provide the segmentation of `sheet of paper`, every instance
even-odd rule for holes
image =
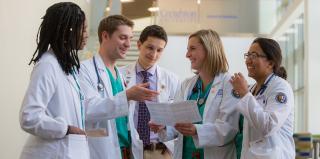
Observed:
[[[158,103],[146,102],[146,104],[150,113],[151,119],[154,123],[165,125],[174,126],[176,122],[177,123],[182,122],[188,122],[193,123],[201,121],[202,119],[199,113],[196,102],[194,101],[181,101],[183,102],[165,103]]]

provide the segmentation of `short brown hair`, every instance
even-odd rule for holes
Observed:
[[[107,17],[106,17],[100,21],[100,23],[98,29],[98,34],[100,44],[102,41],[102,32],[105,31],[110,35],[108,36],[112,36],[112,34],[116,31],[118,26],[122,25],[126,25],[132,28],[133,28],[134,24],[135,23],[126,17],[121,15],[112,15]]]
[[[222,42],[217,32],[210,29],[206,30],[203,29],[196,32],[190,35],[189,38],[196,37],[199,41],[206,51],[206,57],[204,62],[202,66],[205,72],[209,73],[211,76],[215,76],[219,74],[220,73],[224,73],[228,71],[228,64],[224,50]]]
[[[167,44],[167,35],[165,31],[161,26],[157,25],[151,25],[144,28],[144,29],[141,33],[139,39],[140,42],[143,43],[149,38],[147,37],[153,37],[164,40]]]

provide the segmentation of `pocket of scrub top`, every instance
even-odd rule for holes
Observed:
[[[67,158],[70,159],[90,159],[89,155],[89,151],[87,139],[85,135],[70,134],[66,136],[68,150],[67,153]]]
[[[252,142],[250,142],[250,145],[248,155],[248,159],[278,159],[280,158],[281,152],[279,146],[276,145],[272,138],[268,137],[267,138],[260,140]]]

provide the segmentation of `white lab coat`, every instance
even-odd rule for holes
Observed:
[[[156,100],[159,102],[168,102],[174,99],[178,89],[180,88],[180,82],[177,76],[161,67],[157,66],[156,65],[157,81],[157,88],[160,93]],[[137,102],[135,101],[130,101],[129,114],[129,126],[131,134],[132,148],[132,154],[135,159],[143,159],[143,143],[140,139],[139,135],[135,127],[134,120],[134,114],[136,107]],[[129,88],[137,84],[136,77],[136,63],[121,68],[120,70],[124,77],[127,84],[127,88]],[[169,141],[164,143],[169,149],[172,153],[173,147],[173,141]]]
[[[32,73],[30,83],[23,101],[20,113],[20,124],[22,129],[31,134],[23,150],[20,158],[25,159],[41,159],[45,158],[74,159],[90,159],[87,137],[83,135],[76,135],[74,134],[66,135],[69,124],[83,129],[82,122],[81,105],[76,83],[72,76],[64,73],[55,56],[51,51],[46,52],[48,53],[43,54],[39,62],[36,64]],[[83,106],[85,113],[85,120],[92,122],[103,121],[114,117],[119,114],[126,115],[128,112],[128,103],[126,100],[126,94],[119,94],[118,98],[112,99],[106,98],[100,98],[93,89],[89,87],[80,80],[77,74],[75,75],[79,82],[82,94],[84,95]],[[114,112],[120,112],[116,115]],[[119,98],[123,100],[117,100]]]
[[[241,158],[244,159],[295,159],[295,149],[293,137],[294,101],[293,92],[288,82],[278,76],[274,76],[267,85],[267,87],[263,93],[256,96],[254,96],[249,92],[243,97],[237,105],[237,110],[241,112],[244,116],[243,142]],[[285,94],[286,98],[284,103],[277,101],[277,96],[280,93]]]
[[[30,82],[25,95],[20,112],[20,124],[22,129],[31,134],[28,139],[19,158],[24,159],[89,159],[89,154],[86,136],[82,135],[66,135],[69,124],[81,128],[82,124],[80,103],[80,99],[78,93],[73,87],[77,87],[72,75],[66,75],[61,68],[54,54],[50,51],[43,54],[38,63],[34,67],[31,76]]]
[[[116,107],[124,105],[120,103],[125,103],[126,109],[114,110],[109,111],[109,113],[105,115],[106,119],[102,120],[92,121],[91,117],[87,116],[86,129],[104,128],[108,130],[108,136],[100,137],[88,137],[90,152],[91,159],[121,159],[121,155],[119,143],[117,133],[115,118],[128,115],[128,103],[125,91],[119,93],[115,96],[113,96],[112,88],[109,76],[106,71],[106,67],[100,55],[98,53],[95,57],[98,72],[102,81],[104,88],[103,92],[99,93],[97,88],[98,82],[98,78],[94,66],[93,59],[91,58],[82,62],[80,70],[80,78],[85,84],[90,86],[91,90],[85,90],[85,93],[91,92],[93,89],[96,96],[100,96],[102,98],[108,98],[113,100],[106,105],[109,107]],[[96,111],[101,110],[98,107]],[[124,83],[122,79],[123,85]],[[125,89],[124,84],[123,87]]]
[[[235,104],[240,100],[232,95],[232,86],[229,81],[231,76],[227,73],[221,73],[215,77],[209,94],[205,106],[203,116],[203,124],[195,124],[197,132],[197,136],[193,137],[193,140],[197,148],[204,148],[204,159],[236,159],[236,151],[234,142],[234,138],[238,130],[238,125],[239,113],[237,113],[235,109]],[[183,135],[176,131],[173,127],[167,126],[167,129],[160,132],[161,139],[165,141],[175,138],[179,138],[175,142],[174,159],[182,159],[183,145]],[[181,90],[179,91],[176,101],[187,100],[190,95],[199,76],[196,75],[191,78],[185,80],[182,84]]]

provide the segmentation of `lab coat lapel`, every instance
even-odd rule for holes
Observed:
[[[186,91],[183,92],[185,92],[183,98],[184,100],[188,100],[188,98],[191,94],[196,83],[199,77],[199,75],[196,75],[196,76],[192,78],[192,80],[186,87]]]
[[[130,102],[129,113],[128,118],[129,116],[129,126],[131,133],[132,141],[133,145],[139,145],[139,143],[143,141],[140,141],[139,137],[137,130],[135,129],[134,120],[134,114],[136,106],[136,101],[131,100]],[[131,88],[132,86],[136,85],[136,71],[135,69],[136,63],[127,66],[124,71],[127,71],[123,74],[125,74],[125,79],[124,79],[127,86],[127,88]]]
[[[225,74],[223,73],[221,73],[217,76],[215,76],[213,83],[211,87],[210,92],[208,96],[206,101],[205,106],[203,117],[203,120],[205,120],[208,110],[213,106],[213,104],[215,97],[220,89],[224,89],[221,86],[222,82],[223,84],[223,79],[225,76]]]
[[[156,69],[157,77],[157,91],[160,93],[158,97],[157,95],[157,101],[160,102],[168,102],[167,97],[168,97],[168,93],[169,93],[167,89],[168,89],[167,85],[166,84],[165,78],[162,77],[162,74],[161,69],[158,65]]]
[[[68,75],[66,76],[69,83],[70,88],[70,92],[72,93],[75,113],[77,118],[78,127],[81,128],[82,128],[82,123],[81,108],[80,108],[81,106],[80,101],[81,103],[78,92],[76,90],[77,85],[72,76],[73,75]]]
[[[125,72],[126,74],[125,79],[125,83],[126,83],[128,88],[132,87],[132,86],[136,85],[136,73],[135,68],[136,64],[131,64],[133,65],[129,65],[125,71],[127,72]]]

